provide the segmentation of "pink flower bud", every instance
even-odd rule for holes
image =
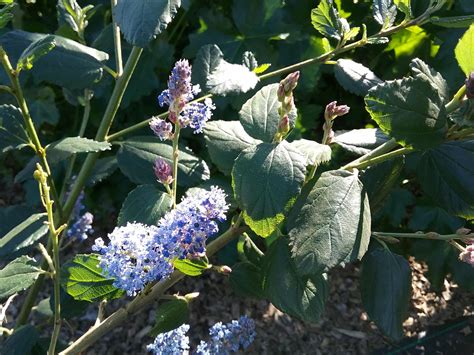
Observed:
[[[459,257],[461,261],[462,261],[469,264],[474,267],[474,245],[468,245],[465,250],[465,251],[462,252]]]
[[[468,99],[473,99],[474,97],[474,72],[471,72],[469,76],[466,80],[466,95]]]
[[[300,73],[301,72],[297,71],[290,74],[284,79],[280,82],[277,93],[279,102],[283,102],[285,98],[285,96],[289,96],[293,93],[292,92],[296,87],[299,79]]]
[[[338,106],[337,101],[333,101],[326,106],[325,113],[325,120],[327,121],[331,121],[335,119],[337,117],[342,116],[348,113],[350,109],[350,107],[346,105],[342,105]]]
[[[161,158],[157,158],[155,161],[154,166],[154,171],[155,175],[160,182],[166,185],[168,185],[172,183],[173,182],[172,169],[171,165]]]
[[[280,121],[279,123],[278,130],[279,133],[284,134],[288,133],[290,129],[290,123],[288,115],[285,115]]]

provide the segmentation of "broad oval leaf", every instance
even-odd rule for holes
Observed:
[[[181,0],[120,0],[113,10],[114,19],[119,26],[126,40],[131,44],[142,48],[147,46],[149,42],[166,29],[168,25],[173,19],[181,5]]]
[[[43,56],[50,52],[56,45],[55,43],[55,39],[53,35],[49,35],[31,43],[22,53],[18,61],[17,66],[17,71],[24,70],[30,70],[35,62]]]
[[[383,27],[381,28],[386,28],[392,26],[396,18],[397,12],[397,8],[392,0],[373,0],[373,13],[374,19]]]
[[[156,312],[156,322],[154,326],[150,332],[150,336],[155,337],[159,334],[167,332],[177,328],[188,321],[189,317],[189,313],[188,302],[183,298],[176,299],[166,302],[159,305]]]
[[[474,62],[472,59],[472,54],[474,51],[474,24],[472,24],[459,41],[455,49],[455,56],[459,65],[467,77],[472,71],[474,71]]]
[[[317,30],[324,36],[333,38],[337,40],[340,40],[342,36],[342,28],[339,14],[337,10],[334,5],[332,0],[321,0],[317,8],[313,9],[311,12],[311,20],[313,27]]]
[[[210,269],[211,265],[207,263],[204,259],[175,259],[173,262],[173,266],[178,270],[184,274],[193,277],[197,276],[201,276],[205,271]]]
[[[45,81],[51,83],[73,90],[93,87],[95,83],[101,79],[103,74],[103,64],[108,58],[108,54],[86,46],[69,39],[59,36],[53,36],[56,47],[45,57],[39,58],[30,72],[37,82]],[[19,30],[14,30],[7,33],[0,37],[0,44],[8,54],[14,67],[24,50],[32,43],[52,35],[32,33]]]
[[[368,247],[370,236],[371,215],[367,196],[357,174],[342,170],[323,172],[308,194],[303,195],[289,216],[287,226],[292,247],[292,255],[299,273],[307,275],[321,273],[343,262],[347,262],[359,259],[363,256]]]
[[[23,119],[20,109],[12,105],[0,105],[0,152],[5,152],[14,149],[19,149],[28,145],[29,139],[23,124]]]
[[[230,175],[234,165],[234,161],[243,150],[251,146],[261,143],[261,141],[255,139],[248,135],[239,121],[212,121],[207,123],[204,132],[204,136],[210,157],[212,161],[218,168],[222,172],[227,175]]]
[[[76,154],[81,153],[96,152],[110,150],[111,144],[107,142],[100,142],[86,138],[80,137],[68,137],[49,144],[46,148],[48,162],[50,166],[54,166]],[[17,174],[15,178],[15,182],[19,183],[31,178],[36,169],[36,165],[40,160],[36,157],[31,159],[24,169]]]
[[[351,130],[346,132],[336,131],[335,134],[335,138],[334,142],[349,152],[358,155],[364,155],[368,153],[372,150],[376,148],[391,139],[379,129],[373,128],[368,128],[366,129],[359,129]]]
[[[393,338],[399,340],[403,335],[403,329],[402,324],[406,317],[408,312],[409,301],[411,296],[411,269],[406,259],[383,248],[378,248],[371,251],[365,256],[362,264],[361,277],[361,292],[363,304],[369,316],[384,333]]]
[[[445,138],[447,131],[447,116],[442,97],[436,88],[428,81],[421,77],[417,77],[385,82],[371,89],[365,99],[367,111],[385,133],[394,138],[402,145],[423,149],[429,148],[440,144]]]
[[[278,144],[265,143],[245,149],[236,160],[232,173],[232,182],[236,199],[244,212],[244,219],[253,231],[263,237],[269,236],[283,220],[285,214],[290,208],[297,196],[305,179],[305,172],[306,158],[284,141]]]
[[[79,255],[74,256],[74,259],[64,264],[61,269],[61,286],[66,292],[76,300],[80,300],[84,301],[93,302],[118,298],[124,294],[124,291],[117,288],[113,285],[115,279],[104,276],[103,271],[99,266],[99,260],[98,255],[93,254],[87,255]]]
[[[137,187],[128,194],[123,204],[118,217],[117,226],[123,226],[130,222],[136,222],[151,225],[157,225],[159,219],[172,207],[172,201],[170,195],[159,190],[154,185],[142,185]]]
[[[410,64],[410,68],[416,77],[419,77],[430,82],[433,87],[437,89],[443,100],[446,104],[449,100],[449,89],[448,85],[446,81],[441,74],[432,68],[420,59],[415,57]]]
[[[259,299],[264,299],[265,297],[262,281],[262,271],[259,267],[248,261],[243,261],[245,262],[240,262],[232,266],[232,271],[229,277],[229,282],[232,287],[236,293],[240,296],[245,297],[249,297]]]
[[[254,138],[270,143],[273,139],[278,130],[278,125],[280,121],[280,117],[278,110],[281,104],[278,100],[277,93],[279,84],[273,84],[265,86],[261,89],[243,105],[239,113],[241,123],[247,133]],[[293,127],[296,119],[297,113],[296,108],[294,108],[289,115],[290,123],[290,127]]]
[[[38,214],[33,214],[17,225],[6,234],[0,238],[0,259],[7,258],[11,259],[23,252],[41,239],[48,231],[48,225],[44,223],[47,222],[46,213],[36,213]],[[15,218],[12,214],[16,214],[19,209],[25,209],[25,206],[10,206],[0,213],[2,217]]]
[[[292,142],[289,144],[306,157],[306,165],[318,166],[323,163],[328,162],[331,158],[331,148],[327,145],[317,143],[317,142],[304,139],[300,139]]]
[[[416,171],[420,183],[424,191],[438,203],[441,207],[454,214],[469,219],[474,218],[474,173],[474,140],[467,140],[463,141],[456,141],[444,143],[438,147],[423,152],[419,161]]]
[[[34,350],[40,336],[37,328],[29,324],[16,328],[14,332],[6,339],[1,349],[3,354],[14,355],[35,354]]]
[[[334,69],[335,77],[341,86],[348,91],[357,95],[365,96],[371,88],[383,82],[383,81],[376,76],[370,69],[359,63],[348,59],[338,59]]]
[[[33,259],[27,256],[22,256],[7,264],[4,268],[0,270],[0,301],[16,293],[24,290],[28,288],[33,284],[40,274],[44,272],[38,265],[38,263]]]
[[[214,94],[224,96],[230,93],[244,93],[254,88],[257,84],[259,80],[256,74],[244,65],[230,63],[224,60],[223,53],[217,45],[205,45],[198,52],[195,63],[193,66],[193,78],[207,90]]]
[[[121,147],[117,155],[118,164],[121,171],[133,182],[137,184],[156,184],[156,179],[153,169],[153,164],[159,156],[172,165],[173,157],[173,152],[171,144],[159,142],[158,138],[151,136],[137,136],[129,139],[121,143]],[[196,185],[203,180],[208,180],[210,177],[210,172],[206,163],[201,159],[195,156],[190,149],[182,146],[179,149],[178,176],[178,184],[187,187]]]
[[[320,317],[324,310],[329,291],[329,287],[326,274],[321,275],[315,274],[307,276],[299,273],[291,257],[285,236],[281,238],[273,243],[265,255],[263,262],[264,278],[263,284],[266,295],[275,307],[282,311],[305,321],[315,323],[319,321]]]

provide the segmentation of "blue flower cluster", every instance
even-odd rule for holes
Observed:
[[[224,355],[247,349],[254,340],[256,335],[254,321],[246,316],[242,316],[238,319],[226,324],[217,323],[208,330],[211,338],[208,342],[201,341],[196,350],[195,354],[204,355]],[[147,350],[155,354],[162,354],[177,355],[188,354],[189,346],[189,338],[185,335],[189,329],[189,325],[185,324],[174,330],[163,334],[158,335],[153,343],[147,346]]]
[[[167,278],[173,271],[173,259],[198,257],[204,255],[207,238],[218,232],[218,226],[216,220],[221,221],[225,220],[228,206],[225,200],[226,196],[222,189],[213,186],[210,191],[197,189],[193,192],[188,192],[176,208],[169,212],[159,221],[158,226],[148,226],[138,223],[130,223],[125,226],[115,228],[109,236],[110,241],[107,246],[101,238],[96,239],[93,249],[101,254],[99,258],[101,267],[107,274],[115,279],[114,286],[126,290],[129,295],[133,295],[142,290],[147,283]]]
[[[115,278],[114,285],[119,288],[127,291],[128,295],[133,296],[144,288],[145,285],[149,282],[166,278],[172,273],[173,269],[169,256],[176,248],[176,244],[171,242],[166,235],[162,235],[158,243],[156,239],[159,231],[156,226],[149,226],[138,223],[128,223],[126,226],[118,227],[109,235],[110,242],[106,246],[102,238],[96,239],[95,244],[92,248],[101,254],[99,258],[101,268],[106,271],[107,275]]]
[[[180,355],[188,352],[189,348],[189,338],[186,334],[190,328],[188,324],[184,324],[179,327],[169,332],[160,334],[157,336],[153,343],[148,345],[147,348],[148,351],[158,355]]]
[[[218,232],[218,226],[215,220],[224,221],[226,217],[226,213],[228,209],[228,205],[225,200],[226,196],[222,189],[213,186],[210,191],[199,189],[188,192],[176,208],[165,215],[159,222],[159,227],[162,234],[171,236],[172,240],[176,241],[178,245],[175,256],[181,259],[188,258],[196,258],[204,255],[207,238],[214,235]]]
[[[196,353],[202,355],[212,355],[216,354],[223,355],[233,352],[237,352],[240,348],[244,350],[248,348],[255,338],[256,334],[254,321],[246,316],[241,316],[238,320],[234,320],[230,323],[224,324],[220,322],[217,323],[208,330],[211,338],[208,342],[201,341],[197,349]]]
[[[94,231],[92,227],[94,216],[89,212],[81,213],[85,208],[83,202],[84,196],[84,192],[81,193],[76,201],[72,214],[72,219],[73,223],[66,233],[67,237],[77,239],[83,241],[87,239],[89,235],[93,233]]]
[[[202,103],[189,103],[200,91],[199,85],[192,86],[191,81],[191,66],[187,60],[180,60],[175,64],[168,81],[168,88],[159,95],[158,100],[161,107],[169,106],[169,119],[172,123],[177,124],[182,128],[191,127],[194,134],[202,133],[206,122],[212,117],[212,110],[216,109],[209,97]],[[162,140],[172,139],[173,135],[171,123],[159,118],[153,118],[150,123],[150,127],[155,134]]]

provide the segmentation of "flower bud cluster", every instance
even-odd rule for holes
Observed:
[[[160,182],[165,185],[170,185],[173,181],[174,180],[171,165],[165,160],[161,158],[157,158],[154,163],[153,167],[155,175],[159,182]]]
[[[173,260],[177,258],[181,259],[198,257],[205,255],[207,238],[218,232],[217,221],[225,220],[228,207],[223,190],[213,186],[210,191],[200,189],[192,193],[188,193],[176,207],[159,220],[158,226],[149,226],[138,223],[129,223],[125,226],[117,227],[108,236],[109,242],[107,246],[101,238],[96,239],[93,250],[100,253],[100,266],[107,275],[115,279],[114,286],[124,290],[130,295],[134,295],[143,289],[147,283],[166,279],[173,271]]]
[[[205,123],[211,118],[212,112],[215,108],[210,98],[208,98],[202,103],[189,103],[200,91],[199,85],[193,86],[191,82],[191,66],[187,60],[183,59],[176,62],[168,81],[168,88],[159,95],[158,99],[160,107],[169,106],[169,113],[168,118],[171,123],[159,118],[153,118],[150,123],[150,127],[155,134],[162,140],[173,139],[172,123],[177,124],[182,128],[191,127],[195,134],[202,133]]]
[[[299,78],[300,74],[299,70],[290,74],[284,79],[280,82],[277,91],[277,96],[279,101],[281,105],[278,110],[280,117],[280,121],[278,127],[278,131],[275,137],[275,141],[279,141],[291,130],[290,123],[289,114],[295,107],[293,95],[293,92],[297,85]]]
[[[467,79],[466,80],[466,95],[468,99],[473,99],[474,97],[474,72],[471,72]]]
[[[334,131],[332,130],[333,122],[337,117],[345,115],[350,111],[350,107],[346,105],[337,105],[337,101],[333,101],[326,106],[324,115],[325,121],[323,128],[324,131],[323,144],[329,144],[333,141],[334,137]]]
[[[201,355],[224,355],[242,350],[246,350],[254,340],[256,335],[254,321],[246,316],[242,316],[238,319],[226,324],[221,322],[217,323],[208,330],[211,338],[208,342],[201,341],[194,353]],[[147,350],[157,355],[160,354],[180,355],[189,353],[189,338],[186,334],[190,328],[188,324],[183,324],[178,328],[166,333],[159,334],[156,338],[153,343],[147,346]]]

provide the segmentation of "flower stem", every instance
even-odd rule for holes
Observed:
[[[116,68],[116,77],[117,79],[122,76],[123,72],[123,67],[122,50],[121,43],[120,30],[117,24],[112,15],[113,24],[114,46],[115,50]],[[113,15],[113,10],[114,8],[117,4],[117,0],[111,0],[111,5],[112,13]]]
[[[341,168],[341,169],[346,170],[360,169],[364,169],[370,166],[373,166],[392,159],[396,157],[410,153],[414,151],[415,148],[407,147],[405,148],[401,148],[391,152],[377,156],[373,158],[364,160],[364,161],[357,163],[352,162]]]
[[[155,284],[148,293],[141,293],[133,300],[125,306],[119,309],[101,322],[101,323],[92,327],[84,334],[66,349],[60,353],[60,355],[75,354],[82,352],[95,342],[101,339],[113,329],[118,326],[122,325],[128,317],[141,311],[163,296],[168,289],[186,276],[182,273],[176,270],[170,277]],[[211,256],[247,229],[244,227],[240,227],[242,220],[242,213],[235,222],[236,223],[207,246],[207,256]]]
[[[96,136],[96,140],[103,141],[108,132],[117,112],[126,89],[132,74],[137,64],[142,52],[142,48],[134,47],[128,59],[122,76],[117,80],[110,100],[101,122],[99,129]],[[64,212],[61,219],[61,223],[67,223],[75,203],[87,180],[98,158],[99,153],[90,153],[87,157],[75,181],[64,207]],[[44,275],[40,275],[29,290],[16,324],[17,327],[26,323],[29,315],[34,304],[44,279]],[[52,249],[51,240],[48,243],[47,250]],[[47,267],[45,260],[42,264],[43,269]]]
[[[138,47],[134,47],[128,59],[122,76],[120,76],[116,82],[112,95],[108,104],[100,125],[95,138],[96,141],[104,141],[111,126],[121,103],[124,94],[130,80],[132,74],[135,69],[141,55],[143,49]],[[88,155],[77,177],[64,207],[64,212],[66,216],[69,216],[73,209],[76,200],[83,188],[100,154],[95,152]]]
[[[52,176],[50,167],[49,166],[46,155],[46,150],[42,145],[40,141],[27,105],[19,79],[19,74],[12,66],[8,56],[4,50],[0,45],[0,60],[11,83],[11,91],[15,97],[21,111],[29,138],[32,143],[32,146],[42,165],[47,174],[48,184],[51,188],[52,195],[56,201],[56,205],[59,215],[62,215],[62,208]]]
[[[379,232],[372,232],[373,235],[379,237],[399,238],[422,239],[437,240],[448,241],[456,239],[462,239],[467,237],[458,234],[454,234],[442,235],[435,232],[421,233],[413,233]]]
[[[179,155],[179,148],[178,144],[179,142],[180,128],[181,130],[180,125],[178,121],[177,121],[175,125],[175,130],[173,140],[173,181],[172,196],[173,204],[173,208],[176,208],[177,192],[178,169]]]

